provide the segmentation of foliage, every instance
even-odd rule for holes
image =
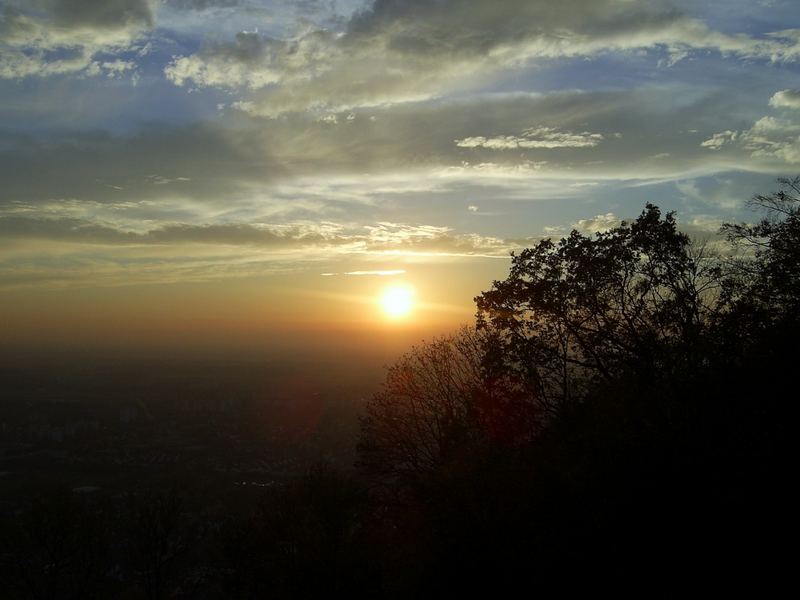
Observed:
[[[788,317],[800,319],[800,176],[793,179],[780,179],[781,190],[768,195],[757,195],[749,201],[749,207],[766,214],[761,220],[754,224],[724,224],[723,231],[732,243],[745,249],[745,256],[731,264],[728,292],[745,310],[768,314],[770,322]]]
[[[464,590],[496,590],[507,574],[529,573],[540,585],[549,582],[563,586],[575,573],[619,583],[635,572],[652,581],[688,581],[694,577],[716,579],[731,569],[761,574],[781,563],[770,528],[778,527],[789,511],[778,490],[791,463],[790,398],[783,390],[792,388],[792,357],[800,325],[800,180],[783,181],[783,191],[751,201],[769,214],[756,225],[725,225],[729,240],[749,249],[734,260],[731,254],[712,255],[679,231],[675,218],[648,204],[637,219],[591,237],[575,231],[561,241],[544,240],[514,256],[508,277],[477,297],[478,328],[416,347],[389,369],[384,389],[367,402],[359,451],[364,475],[394,490],[412,490],[388,511],[392,496],[379,495],[385,515],[420,551],[411,588],[444,593],[456,579]],[[683,557],[682,571],[671,570],[676,555]]]
[[[245,519],[230,519],[220,533],[219,544],[223,550],[224,588],[231,596],[248,598],[273,597],[303,597],[314,598],[332,594],[351,596],[354,590],[368,590],[370,585],[369,561],[363,556],[365,545],[360,538],[362,512],[365,504],[365,497],[360,486],[351,478],[341,474],[324,464],[314,466],[303,476],[285,486],[271,488],[261,497],[255,511]]]
[[[138,496],[130,496],[128,510],[127,553],[135,578],[144,591],[148,599],[157,599],[165,596],[174,578],[178,559],[185,552],[187,543],[181,525],[181,499],[174,488],[167,492],[151,492]]]
[[[703,326],[714,306],[714,290],[719,284],[720,270],[694,253],[689,238],[679,231],[672,213],[662,219],[658,208],[650,204],[636,220],[588,238],[577,231],[556,243],[549,239],[512,257],[510,276],[476,298],[480,324],[501,331],[510,366],[537,389],[551,411],[584,397],[596,385],[635,371],[645,377],[666,376],[692,367],[703,341]]]
[[[108,577],[111,565],[107,552],[110,542],[108,510],[103,505],[88,506],[79,502],[69,490],[59,488],[34,499],[29,510],[0,528],[0,591],[5,590],[6,597],[41,599],[57,599],[102,598],[107,592]]]
[[[399,359],[388,371],[383,390],[375,395],[367,405],[361,421],[361,440],[358,447],[361,466],[373,476],[389,480],[406,482],[416,477],[434,472],[450,461],[458,460],[465,449],[474,452],[480,447],[497,442],[514,444],[530,438],[539,422],[538,406],[515,379],[504,371],[495,337],[491,331],[464,328],[457,333],[416,347]]]

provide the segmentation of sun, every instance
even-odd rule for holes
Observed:
[[[413,300],[414,292],[412,287],[397,285],[386,288],[383,293],[380,300],[384,312],[390,317],[397,318],[408,315],[413,307]]]

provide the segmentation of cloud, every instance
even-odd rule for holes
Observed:
[[[112,223],[72,217],[57,218],[24,214],[0,216],[0,287],[31,286],[109,285],[207,280],[249,276],[304,268],[310,264],[326,263],[345,257],[385,256],[425,258],[507,257],[515,242],[471,234],[457,233],[448,228],[420,225],[381,223],[371,226],[348,226],[331,223],[294,223],[290,224],[234,223],[196,225],[184,223],[163,224],[145,231],[126,230]],[[405,273],[403,269],[346,271],[344,276],[389,276]]]
[[[26,214],[18,215],[0,215],[0,234],[7,239],[26,239],[98,245],[173,245],[246,246],[275,249],[293,249],[304,248],[337,249],[347,253],[429,253],[467,256],[477,254],[506,255],[512,247],[504,240],[475,234],[458,234],[448,227],[386,223],[351,227],[335,224],[302,223],[284,224],[242,223],[207,224],[198,225],[183,223],[164,224],[142,232],[127,230],[112,223],[80,218],[61,217],[57,218]]]
[[[744,151],[753,159],[778,161],[784,165],[800,165],[800,119],[795,115],[776,117],[767,115],[756,120],[749,129],[737,130],[728,130],[716,133],[700,144],[704,148],[719,150],[723,148],[733,148]],[[787,89],[774,93],[768,102],[772,108],[800,108],[800,90]],[[800,30],[794,30],[796,35],[800,37]]]
[[[41,77],[58,74],[99,74],[105,66],[96,60],[99,55],[131,51],[135,42],[155,26],[155,0],[35,0],[24,2],[14,0],[7,2],[0,13],[0,78],[21,78],[33,76]],[[107,61],[112,73],[119,72],[115,61]]]
[[[202,11],[215,8],[229,8],[238,6],[241,4],[241,0],[162,0],[168,5],[179,9],[188,10]]]
[[[780,108],[800,109],[800,90],[792,89],[787,89],[777,92],[772,96],[768,104],[773,107]]]
[[[406,273],[406,270],[402,269],[393,269],[391,270],[368,270],[352,271],[341,273],[322,273],[321,276],[335,276],[339,275],[350,276],[376,276],[381,277],[401,275]]]
[[[548,197],[584,195],[575,185],[588,180],[679,179],[725,170],[748,159],[748,169],[774,173],[785,165],[783,159],[757,140],[790,141],[791,127],[785,125],[751,136],[751,151],[729,139],[742,134],[729,128],[728,115],[737,107],[731,95],[703,94],[676,85],[607,92],[562,92],[547,94],[488,94],[462,100],[422,102],[335,113],[336,125],[313,114],[296,113],[268,121],[235,113],[208,122],[183,125],[151,124],[120,135],[96,131],[41,136],[0,129],[0,207],[15,202],[38,204],[71,199],[103,205],[136,202],[138,218],[165,221],[203,221],[211,214],[273,219],[278,210],[287,218],[336,218],[340,211],[357,210],[359,215],[391,198],[415,195],[457,194],[462,198],[457,206],[482,206],[496,198],[533,198],[546,191]],[[487,143],[456,144],[453,140],[472,139],[478,130],[486,140],[501,139],[513,132],[530,146],[504,150]],[[374,220],[383,219],[376,207],[369,216]],[[584,145],[598,142],[601,154]],[[749,155],[757,149],[763,150],[755,162]],[[537,126],[531,129],[531,114],[536,116]],[[155,203],[145,210],[141,202]]]
[[[201,55],[175,58],[164,70],[166,77],[176,85],[181,86],[188,83],[201,87],[235,87],[242,86],[257,89],[280,80],[280,74],[277,69],[264,66],[274,62],[281,55],[286,53],[286,42],[261,37],[257,32],[239,32],[233,44],[219,44],[207,47]],[[240,104],[239,108],[246,108],[246,104]]]
[[[740,141],[753,157],[775,157],[789,164],[800,164],[800,122],[782,119],[777,119],[767,116],[760,119],[748,130],[742,133]]]
[[[117,59],[116,60],[103,62],[99,66],[106,71],[107,77],[118,77],[124,75],[127,71],[132,71],[136,69],[136,63],[132,61],[128,61]]]
[[[749,184],[745,184],[740,180],[722,177],[714,177],[712,186],[707,183],[703,184],[698,180],[693,179],[675,182],[676,189],[681,195],[685,203],[697,207],[706,206],[720,208],[730,211],[741,206],[746,198],[753,195],[758,186],[754,186],[754,191],[748,193],[747,188],[754,185],[752,176],[748,176]]]
[[[701,146],[714,150],[718,150],[726,146],[730,146],[744,150],[752,159],[776,159],[784,164],[795,165],[800,164],[800,121],[764,116],[756,121],[749,129],[738,131],[727,131],[715,134],[709,139],[703,142]]]
[[[702,142],[701,147],[707,148],[713,150],[718,150],[728,144],[735,142],[739,135],[739,131],[727,130],[722,132],[714,133],[712,137]]]
[[[284,167],[274,162],[258,131],[238,131],[205,124],[171,127],[153,123],[126,135],[116,135],[94,131],[45,137],[0,133],[0,179],[4,182],[0,194],[0,205],[15,201],[38,203],[66,198],[102,202],[157,200],[168,204],[178,198],[200,200],[236,196],[255,183],[263,184],[279,176]]]
[[[525,68],[542,60],[594,56],[603,53],[650,49],[666,55],[671,65],[699,50],[712,50],[727,56],[772,61],[795,61],[800,55],[797,35],[792,31],[775,32],[765,38],[726,34],[661,2],[632,2],[628,0],[567,0],[554,4],[548,0],[499,0],[489,4],[476,0],[376,0],[368,10],[356,14],[341,33],[316,28],[280,40],[252,33],[247,47],[256,51],[242,53],[242,40],[211,44],[195,54],[176,56],[164,72],[175,85],[261,90],[248,99],[250,113],[269,117],[300,110],[341,110],[434,98],[453,90],[480,88],[497,72]]]
[[[369,254],[367,267],[393,263],[382,255],[500,257],[527,241],[515,238],[529,222],[536,233],[559,234],[578,218],[576,201],[601,215],[574,224],[597,232],[614,220],[607,212],[642,196],[633,187],[658,183],[656,202],[705,202],[705,212],[726,211],[743,187],[726,188],[726,198],[711,199],[709,182],[739,169],[738,183],[792,171],[800,161],[798,120],[790,75],[795,65],[766,69],[764,63],[796,61],[798,31],[763,33],[777,17],[750,22],[739,17],[722,19],[686,0],[686,11],[709,16],[704,22],[657,0],[472,1],[462,0],[378,0],[353,17],[343,17],[358,1],[163,0],[0,0],[0,77],[71,75],[47,81],[2,81],[0,140],[0,248],[21,248],[69,271],[70,260],[100,271],[104,252],[119,259],[119,273],[141,258],[152,275],[198,276],[224,270],[226,260],[240,273],[294,258],[316,261],[313,272],[352,269],[323,262],[330,256]],[[758,109],[775,90],[768,117]],[[117,80],[140,76],[136,89]],[[716,30],[721,28],[760,32],[736,35]],[[162,73],[185,91],[163,83]]]
[[[550,237],[559,237],[557,238],[563,237],[567,230],[562,226],[546,226],[542,228],[545,236]]]
[[[609,212],[603,215],[598,215],[590,219],[582,219],[572,224],[573,229],[585,234],[592,234],[607,231],[620,225],[621,219],[612,212]]]
[[[514,247],[508,241],[494,237],[475,234],[456,234],[450,227],[430,226],[414,226],[386,222],[367,227],[368,233],[364,242],[365,249],[370,252],[385,252],[397,254],[442,254],[454,256],[468,256],[472,255],[489,256],[507,256]]]
[[[603,139],[602,134],[585,132],[578,134],[567,132],[562,132],[550,127],[539,127],[525,130],[522,136],[506,136],[487,138],[482,136],[465,138],[461,140],[456,140],[456,145],[463,148],[476,148],[481,147],[493,150],[526,149],[541,148],[581,148],[597,146]]]

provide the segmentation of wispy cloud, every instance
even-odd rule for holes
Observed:
[[[716,133],[710,138],[702,142],[701,146],[708,149],[718,151],[725,148],[732,148],[746,151],[752,159],[765,160],[769,161],[775,159],[779,163],[792,166],[800,164],[800,118],[784,118],[767,115],[760,118],[748,129],[740,130],[728,130]],[[777,106],[787,106],[791,103],[790,96],[786,96]],[[771,100],[769,105],[776,106],[776,103]]]
[[[340,273],[325,272],[320,275],[325,276],[335,276],[339,275],[350,276],[368,276],[387,277],[405,274],[407,270],[401,269],[393,269],[391,270],[367,270],[351,271]]]
[[[581,133],[563,132],[550,127],[540,127],[526,129],[521,136],[503,136],[487,138],[482,136],[468,137],[455,142],[457,146],[464,148],[484,148],[495,150],[573,148],[589,148],[597,146],[603,139],[603,134],[585,132]]]

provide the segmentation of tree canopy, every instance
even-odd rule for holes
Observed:
[[[516,444],[531,437],[541,416],[538,405],[514,377],[505,372],[496,339],[491,331],[465,327],[456,333],[413,348],[389,368],[383,388],[368,403],[361,421],[361,441],[358,448],[362,467],[374,475],[393,480],[407,480],[411,477],[429,474],[469,449],[492,443]]]
[[[547,239],[513,256],[509,276],[476,298],[480,326],[500,331],[510,367],[529,382],[551,410],[581,398],[597,384],[633,372],[653,378],[691,367],[700,346],[710,311],[715,310],[721,274],[719,267],[708,262],[693,246],[688,236],[679,231],[673,213],[662,218],[659,208],[649,204],[637,219],[591,237],[575,232],[557,242]]]
[[[636,219],[592,236],[575,231],[559,241],[547,239],[512,256],[508,277],[477,297],[477,327],[416,347],[388,370],[385,387],[366,404],[358,453],[367,478],[412,491],[415,520],[395,522],[395,530],[412,528],[420,519],[435,532],[437,545],[424,541],[429,563],[443,573],[471,564],[476,569],[534,569],[539,577],[553,581],[579,567],[598,577],[622,578],[632,571],[662,581],[676,555],[697,575],[721,575],[730,568],[762,572],[781,562],[768,527],[779,527],[787,508],[780,492],[791,454],[790,415],[794,350],[800,326],[800,179],[782,180],[779,192],[754,197],[750,205],[766,212],[756,224],[727,224],[720,231],[731,244],[714,252],[682,233],[674,215],[648,203]]]

